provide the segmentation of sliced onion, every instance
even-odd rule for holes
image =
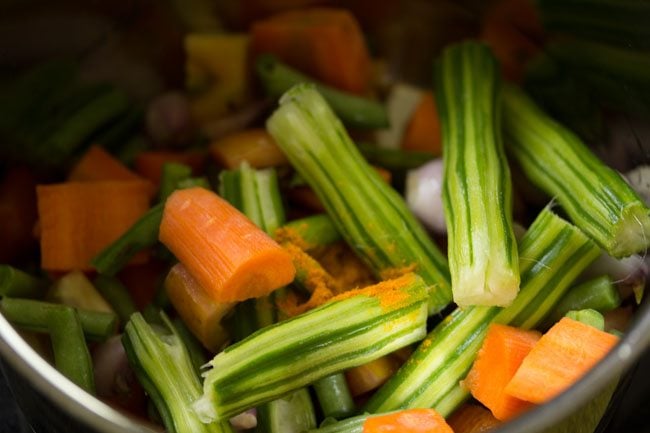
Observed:
[[[257,426],[257,418],[255,409],[250,409],[230,419],[231,426],[237,430],[246,430],[254,428]]]
[[[97,396],[107,400],[118,406],[137,413],[145,409],[145,397],[144,392],[129,364],[121,339],[121,335],[117,335],[96,346],[93,351],[94,376]]]
[[[442,158],[437,158],[422,166],[414,170],[410,170],[407,174],[406,181],[406,200],[409,207],[412,211],[423,223],[428,228],[438,233],[442,234],[446,233],[446,228],[442,198],[443,164]]]

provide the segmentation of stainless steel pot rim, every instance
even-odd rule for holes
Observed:
[[[143,426],[139,425],[133,420],[81,389],[60,373],[29,346],[6,319],[0,313],[0,354],[4,360],[32,386],[39,392],[62,410],[76,419],[93,428],[104,433],[141,433],[155,431]]]
[[[139,423],[87,393],[75,385],[37,354],[22,338],[0,313],[0,356],[38,391],[64,411],[84,423],[103,433],[149,433],[155,431]],[[555,424],[571,414],[576,408],[576,403],[586,403],[611,382],[613,377],[619,376],[633,365],[645,350],[650,349],[650,302],[646,301],[636,315],[634,322],[619,344],[601,363],[570,389],[549,403],[536,408],[500,428],[499,433],[539,432]]]

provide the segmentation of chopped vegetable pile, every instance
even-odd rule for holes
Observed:
[[[90,394],[142,421],[174,433],[254,431],[261,433],[467,433],[487,431],[555,398],[583,377],[616,346],[643,297],[647,267],[644,258],[650,242],[650,210],[643,195],[617,171],[632,169],[630,162],[610,161],[605,149],[620,116],[650,121],[647,38],[631,41],[634,27],[647,34],[650,5],[643,1],[498,0],[480,13],[474,31],[444,39],[429,57],[426,84],[404,78],[390,68],[390,51],[383,51],[372,17],[399,12],[398,2],[371,12],[363,1],[348,9],[297,0],[292,8],[252,6],[237,17],[200,6],[176,6],[184,60],[175,65],[182,77],[143,99],[116,83],[88,79],[83,59],[40,61],[0,87],[2,156],[0,188],[0,313],[62,374]],[[617,82],[636,92],[632,104],[615,92]],[[589,417],[586,428],[595,428],[605,404]],[[603,53],[621,61],[601,62]]]

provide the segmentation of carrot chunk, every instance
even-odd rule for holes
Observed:
[[[503,391],[525,358],[542,335],[538,332],[497,324],[492,324],[489,329],[485,339],[471,370],[463,383],[477,400],[490,409],[495,418],[503,421],[513,418],[532,406],[529,402],[511,396]]]
[[[288,64],[321,81],[337,88],[354,93],[363,94],[367,93],[371,67],[370,58],[360,26],[352,14],[346,10],[330,8],[311,8],[280,13],[254,23],[251,29],[251,46],[253,53],[272,53]]]
[[[41,264],[44,269],[52,271],[91,270],[90,260],[98,253],[124,233],[149,207],[150,183],[143,181],[99,181],[95,182],[69,182],[57,184],[37,186],[37,202],[40,225]]]
[[[479,405],[466,403],[456,410],[448,419],[448,423],[455,433],[483,433],[494,429],[502,423],[493,416],[489,410]]]
[[[100,146],[95,145],[89,148],[73,167],[68,176],[68,181],[89,181],[112,180],[122,180],[126,181],[133,180],[143,180],[143,179],[110,154]]]
[[[617,344],[618,337],[572,319],[564,317],[553,326],[537,343],[523,361],[521,365],[505,389],[507,393],[517,398],[535,403],[543,403],[551,399],[568,388],[585,374]]]
[[[235,304],[217,302],[208,295],[203,287],[201,287],[182,264],[176,264],[170,271],[165,280],[165,288],[172,304],[189,329],[207,349],[216,353],[227,339],[227,334],[221,325],[221,320],[232,308]]]
[[[500,64],[503,76],[510,81],[518,82],[522,80],[526,64],[541,50],[541,42],[543,38],[543,32],[540,18],[533,2],[529,0],[500,0],[493,3],[483,18],[480,34],[480,39],[489,45]]]
[[[285,250],[244,215],[216,194],[204,188],[191,188],[176,191],[167,199],[160,228],[159,239],[171,250],[190,273],[212,298],[219,302],[232,302],[265,295],[278,288],[291,282],[295,275],[295,270],[291,257]]]
[[[397,432],[402,433],[454,433],[441,415],[433,409],[409,409],[383,415],[369,417],[363,424],[363,433],[393,433]]]
[[[214,159],[222,166],[229,169],[238,169],[243,161],[247,161],[253,168],[263,168],[281,165],[286,165],[288,161],[282,150],[278,147],[274,140],[266,130],[260,128],[246,130],[233,133],[214,141],[210,146],[210,152]]]
[[[442,152],[441,132],[437,109],[432,91],[425,91],[410,120],[405,131],[402,141],[401,148],[407,150],[429,152],[438,157]]]

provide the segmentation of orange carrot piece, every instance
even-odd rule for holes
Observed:
[[[360,26],[353,15],[348,10],[331,8],[311,8],[280,13],[254,23],[251,29],[251,47],[254,54],[265,53],[272,53],[288,64],[321,81],[337,88],[362,95],[368,92],[371,72],[371,61]]]
[[[346,378],[350,392],[353,397],[359,396],[377,388],[387,381],[394,373],[399,368],[400,364],[392,355],[387,355],[362,365],[348,369],[345,373]]]
[[[409,409],[382,415],[369,417],[363,424],[363,433],[454,433],[443,417],[433,409]]]
[[[474,404],[466,403],[459,408],[448,418],[447,422],[455,433],[482,433],[487,432],[499,426],[501,422],[495,418],[491,412],[482,406]]]
[[[57,184],[37,186],[38,213],[40,220],[40,228],[41,262],[43,269],[51,271],[91,270],[90,260],[98,253],[124,233],[149,207],[150,183],[142,181],[98,181],[96,182],[69,182]]]
[[[542,25],[536,9],[532,1],[528,0],[500,0],[494,4],[484,17],[479,38],[488,44],[499,61],[503,75],[506,79],[517,82],[522,80],[526,63],[531,59],[541,50],[541,42],[543,35]]]
[[[206,189],[198,187],[175,191],[166,201],[159,233],[159,238],[171,251],[212,298],[219,302],[232,302],[265,295],[293,281],[295,270],[291,257],[285,250],[244,215],[216,194]]]
[[[254,168],[263,168],[289,164],[285,155],[277,145],[272,137],[265,130],[261,129],[251,129],[230,134],[213,142],[210,146],[210,153],[218,164],[228,169],[236,169],[240,167],[241,162],[246,161]]]
[[[30,170],[24,167],[13,167],[8,169],[0,183],[0,240],[0,263],[6,263],[19,262],[21,257],[31,252],[36,245],[33,235],[33,229],[37,219],[36,192],[36,180]]]
[[[196,281],[182,264],[176,264],[170,271],[165,280],[165,288],[171,302],[181,318],[190,330],[207,349],[216,353],[226,341],[227,333],[221,324],[221,320],[233,307],[235,303],[223,303],[217,302],[209,296],[203,287]]]
[[[555,324],[538,342],[524,360],[512,379],[504,389],[507,393],[517,398],[535,403],[543,403],[551,399],[568,388],[585,374],[617,344],[618,337],[572,319],[565,317]]]
[[[442,153],[441,132],[437,109],[432,91],[425,91],[413,114],[411,119],[404,133],[402,140],[401,148],[407,150],[429,152],[438,157]]]
[[[170,162],[174,162],[187,165],[192,168],[194,176],[202,173],[205,162],[205,154],[198,152],[183,152],[165,151],[162,150],[158,151],[147,151],[141,152],[135,157],[134,166],[137,173],[153,182],[157,187],[160,183],[164,164]]]
[[[122,180],[126,181],[133,180],[144,180],[128,168],[124,164],[98,145],[94,145],[89,148],[73,167],[68,176],[68,181],[90,181],[113,180]]]
[[[513,418],[531,407],[531,403],[515,398],[504,392],[504,388],[510,381],[524,359],[542,335],[538,332],[497,324],[492,324],[488,330],[486,337],[474,363],[463,384],[477,400],[487,407],[497,419],[504,421]]]

